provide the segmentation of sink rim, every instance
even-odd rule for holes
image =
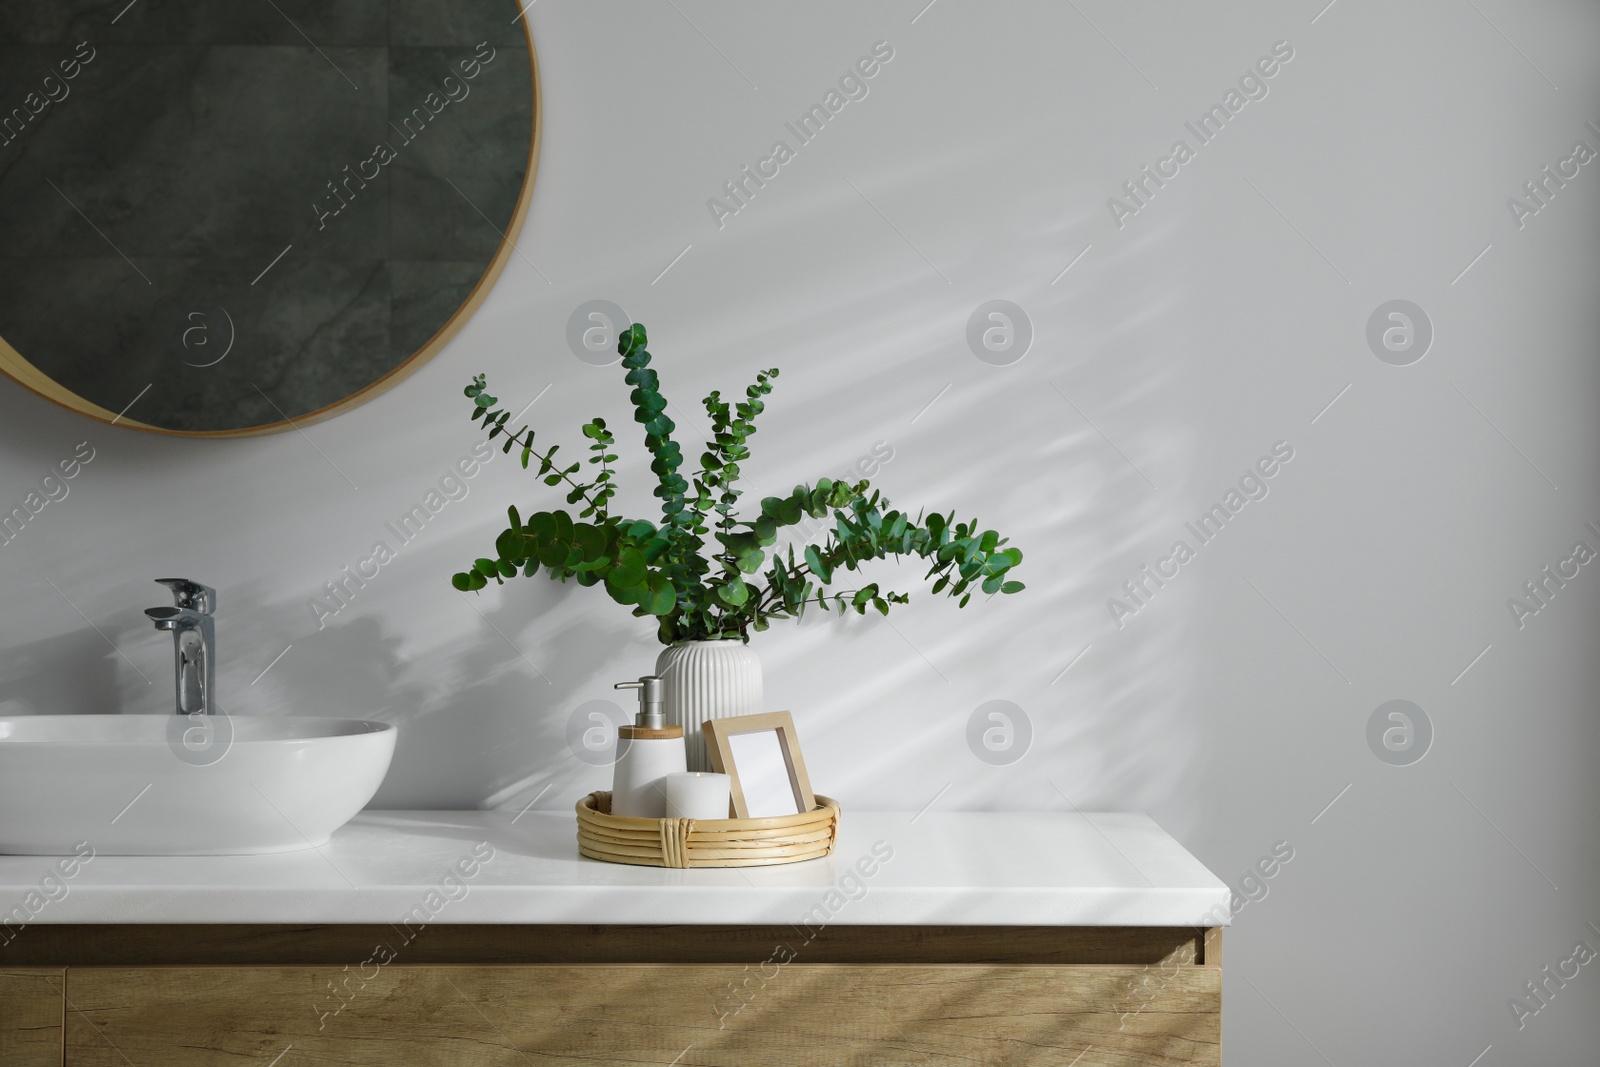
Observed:
[[[0,716],[0,746],[55,747],[115,747],[119,748],[166,747],[171,743],[166,728],[156,724],[194,721],[176,714],[139,714],[93,713]],[[380,720],[312,716],[234,715],[219,713],[213,720],[226,720],[232,728],[230,746],[293,745],[341,741],[397,732],[397,724]],[[133,730],[149,730],[148,734],[140,736],[108,737],[83,736],[65,737],[14,736],[9,728],[18,725],[42,727],[47,723],[53,726],[75,725],[84,726],[111,722],[126,723]]]

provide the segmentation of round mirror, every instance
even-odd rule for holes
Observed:
[[[180,435],[221,436],[274,432],[340,413],[394,384],[436,351],[475,309],[507,260],[530,201],[541,129],[536,58],[522,10],[513,0],[116,0],[110,4],[35,0],[4,0],[0,22],[0,370],[46,398],[102,421]]]

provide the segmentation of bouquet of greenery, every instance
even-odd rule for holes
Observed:
[[[839,591],[832,587],[842,571],[856,572],[865,561],[912,555],[928,562],[933,593],[957,597],[964,608],[977,588],[987,594],[1020,592],[1024,584],[1008,577],[1023,555],[996,532],[940,513],[913,516],[894,509],[865,479],[851,484],[823,478],[783,496],[762,499],[759,515],[749,522],[738,517],[740,464],[750,457],[747,444],[779,370],[762,370],[741,401],[729,405],[716,390],[703,400],[713,431],[691,480],[679,473],[684,460],[647,350],[645,327],[635,323],[618,338],[635,420],[643,426],[661,508],[660,524],[613,515],[615,438],[600,417],[581,426],[590,443],[589,468],[556,460],[559,445],[538,451],[532,429],[507,430],[510,413],[499,409],[481,374],[464,391],[473,404],[472,419],[487,428],[490,440],[504,436],[505,454],[520,446],[523,468],[535,462],[546,485],[565,488],[568,507],[582,506],[575,516],[565,510],[537,511],[524,519],[514,505],[508,511],[509,526],[496,538],[494,558],[484,557],[451,579],[456,589],[470,592],[521,574],[598,587],[637,616],[656,617],[661,643],[738,637],[747,641],[751,630],[764,631],[773,619],[799,618],[808,606],[865,614],[869,606],[884,614],[909,598],[871,583]],[[833,521],[821,543],[771,553],[783,530],[807,519]]]

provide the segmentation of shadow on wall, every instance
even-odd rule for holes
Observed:
[[[1191,770],[1196,730],[1182,705],[1191,670],[1181,633],[1184,605],[1204,579],[1192,574],[1121,631],[1110,623],[1105,599],[1170,543],[1191,445],[1171,377],[1188,346],[1172,312],[1182,285],[1154,227],[1061,274],[1093,227],[1082,219],[980,248],[945,287],[910,251],[894,270],[871,260],[779,287],[755,277],[714,314],[672,313],[657,330],[667,391],[686,412],[679,435],[691,456],[699,439],[694,401],[710,387],[738,387],[760,365],[786,368],[748,473],[751,499],[846,469],[876,437],[893,442],[897,458],[875,482],[899,504],[951,506],[992,523],[1025,549],[1026,593],[964,610],[929,595],[918,568],[903,567],[892,584],[913,593],[913,603],[886,619],[815,618],[759,636],[770,707],[795,710],[818,785],[860,807],[917,809],[949,782],[941,806],[963,808],[1159,807]],[[229,712],[379,717],[401,726],[394,766],[375,802],[382,806],[564,808],[610,773],[573,757],[565,730],[571,709],[652,662],[651,626],[593,592],[533,579],[466,602],[443,583],[491,539],[506,494],[496,478],[479,488],[496,499],[479,517],[409,548],[379,585],[318,632],[305,611],[315,583],[275,555],[231,619],[221,657]],[[314,523],[354,521],[360,503],[308,502],[277,439],[208,442],[202,447],[77,422],[64,429],[55,410],[0,383],[0,405],[21,417],[0,419],[0,455],[45,456],[38,443],[117,434],[101,507],[126,518],[118,534],[134,546],[156,541],[162,495],[231,462],[262,501],[295,502],[294,521],[260,525],[260,515],[216,518],[218,538],[303,538]],[[0,659],[7,698],[40,710],[126,708],[128,673],[92,631],[14,648]],[[404,389],[346,418],[336,457],[366,484],[426,455],[455,456],[441,429],[401,443],[367,432],[416,399]],[[1032,351],[1010,367],[981,363],[966,346],[966,320],[977,305],[998,297],[1023,305],[1034,322]],[[967,716],[991,699],[1013,700],[1032,721],[1032,747],[1013,765],[986,763],[967,747]],[[820,213],[841,212],[830,200],[781,217],[776,236],[754,218],[724,243],[734,261],[798,238]],[[153,712],[170,706],[168,663],[141,644],[136,657],[153,686],[136,704]],[[280,648],[292,640],[290,658],[253,686],[259,668],[229,657],[231,649]],[[653,517],[645,480],[624,483],[630,509]],[[111,573],[103,565],[119,603],[148,580]],[[547,411],[539,418],[570,445],[574,419]],[[423,368],[411,391],[460,374],[450,366]],[[576,362],[540,373],[589,373]],[[456,411],[422,406],[453,425]]]
[[[119,711],[126,700],[119,676],[119,656],[96,630],[86,627],[21,645],[13,645],[0,652],[0,715],[69,714],[107,714]]]
[[[824,305],[802,293],[751,294],[740,323],[762,322],[761,331],[731,336],[723,320],[671,337],[670,348],[702,353],[702,376],[726,387],[743,351],[786,369],[747,471],[768,493],[846,466],[875,437],[892,441],[897,457],[874,482],[899,505],[955,507],[961,520],[975,514],[1024,548],[1026,593],[985,604],[981,595],[965,611],[930,595],[915,565],[867,575],[912,595],[912,604],[886,619],[821,617],[759,637],[770,706],[792,708],[804,732],[812,779],[859,805],[914,810],[936,798],[948,809],[1157,807],[1180,790],[1199,741],[1184,699],[1193,670],[1183,637],[1185,610],[1205,580],[1191,572],[1121,630],[1112,622],[1105,601],[1169,547],[1180,526],[1193,445],[1174,380],[1189,348],[1176,314],[1185,281],[1163,251],[1173,235],[1156,227],[1099,248],[1073,274],[1060,275],[1094,227],[1080,219],[1034,237],[1030,252],[1007,243],[1005,259],[963,263],[947,289],[908,253],[909,267],[859,278],[847,302]],[[1036,338],[1027,356],[1009,367],[982,364],[964,343],[967,318],[976,306],[996,297],[1015,301],[1031,315]],[[1013,700],[1031,720],[1032,748],[1013,765],[988,764],[967,749],[966,720],[980,703]],[[774,239],[753,229],[742,234],[755,249]],[[837,428],[861,427],[862,441],[841,440]],[[778,422],[801,428],[784,448]],[[681,371],[663,388],[682,393]]]
[[[532,595],[533,582],[524,582],[494,605],[490,597],[480,598],[481,624],[472,632],[426,658],[407,656],[379,617],[370,614],[330,625],[314,639],[296,643],[307,651],[280,680],[282,699],[292,707],[321,709],[314,713],[379,718],[399,725],[397,749],[388,778],[372,804],[376,807],[465,806],[477,798],[499,797],[504,805],[519,808],[549,791],[552,801],[567,801],[566,792],[546,789],[589,767],[567,760],[566,711],[579,702],[579,680],[553,669],[554,683],[509,643],[550,608],[546,597]],[[567,626],[537,650],[546,664],[574,662],[586,651],[623,644],[625,635],[589,624]],[[452,783],[449,797],[437,797],[440,782]]]

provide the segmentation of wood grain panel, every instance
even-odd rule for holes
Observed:
[[[0,969],[0,1065],[7,1067],[59,1067],[62,1061],[62,1035],[64,972],[58,969]]]
[[[769,964],[761,965],[387,966],[367,972],[325,967],[93,968],[70,971],[72,1002],[66,1022],[67,1067],[122,1067],[129,1062],[167,1067],[234,1067],[284,1054],[281,1067],[341,1064],[350,1067],[495,1067],[531,1062],[554,1067],[655,1064],[688,1067],[812,1067],[816,1065],[1000,1066],[1167,1067],[1220,1064],[1220,969],[1202,967],[907,965]]]
[[[387,925],[167,925],[58,926],[38,924],[6,949],[8,962],[21,966],[123,966],[231,964],[356,964],[372,955],[376,945],[387,944],[404,964],[683,963],[753,963],[767,958],[778,944],[786,944],[801,952],[804,963],[1152,964],[1197,961],[1201,932],[1190,928],[884,926],[699,926],[437,925],[414,931]]]

